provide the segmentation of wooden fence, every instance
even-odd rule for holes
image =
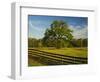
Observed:
[[[46,65],[61,65],[74,64],[87,64],[87,60],[89,59],[85,58],[79,57],[68,56],[61,54],[56,54],[48,52],[37,50],[38,49],[29,48],[28,51],[28,57],[38,61],[39,62],[40,62]]]

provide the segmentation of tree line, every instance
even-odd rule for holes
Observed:
[[[57,46],[56,42],[52,42],[44,43],[42,39],[28,38],[28,47],[52,47],[59,46],[59,43]],[[77,45],[74,45],[69,42],[65,42],[67,43],[64,42],[61,42],[61,44],[62,44],[60,48],[69,47],[87,47],[88,45],[88,40],[86,39],[74,39],[70,42],[73,42],[75,44]]]

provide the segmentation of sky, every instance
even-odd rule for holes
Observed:
[[[88,31],[87,32],[88,28],[87,30],[88,26],[88,18],[86,17],[77,17],[63,16],[48,16],[34,15],[29,15],[28,18],[28,30],[29,32],[28,37],[37,38],[35,39],[40,39],[44,37],[45,30],[48,28],[50,28],[51,23],[55,20],[61,20],[67,23],[70,29],[73,30],[73,33],[72,33],[75,39],[80,39],[80,38],[84,39],[88,37],[87,33]]]

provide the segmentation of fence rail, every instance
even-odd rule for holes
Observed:
[[[39,61],[40,62],[44,64],[51,65],[61,65],[74,64],[86,64],[87,62],[87,58],[80,57],[68,56],[65,55],[52,53],[39,50],[31,48],[28,49],[28,54],[29,58],[32,58]]]

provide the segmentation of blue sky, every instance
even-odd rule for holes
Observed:
[[[48,28],[50,28],[51,23],[55,20],[62,20],[66,22],[69,26],[69,28],[73,30],[73,33],[72,33],[75,39],[76,37],[76,39],[83,38],[87,38],[87,34],[89,33],[87,33],[88,19],[87,17],[76,17],[62,16],[45,16],[33,15],[29,15],[28,18],[28,24],[29,28],[28,26],[29,30],[28,28],[29,32],[28,37],[31,37],[39,39],[44,37],[45,30]]]

